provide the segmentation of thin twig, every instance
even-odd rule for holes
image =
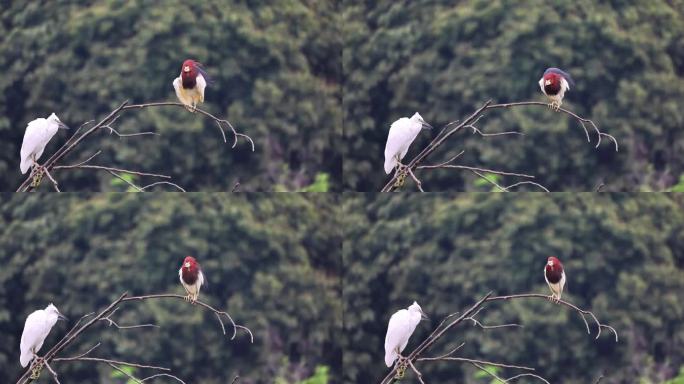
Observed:
[[[516,134],[523,134],[519,132],[506,132],[486,134],[479,130],[475,125],[484,115],[487,110],[523,106],[536,105],[548,107],[547,103],[531,101],[501,104],[492,104],[490,99],[459,124],[454,126],[459,120],[453,121],[449,123],[441,129],[438,135],[417,155],[406,165],[407,169],[402,172],[395,172],[391,179],[387,182],[381,190],[383,192],[389,192],[401,187],[401,184],[396,181],[401,177],[403,177],[416,169],[427,169],[444,168],[467,169],[461,166],[453,165],[447,165],[455,159],[439,164],[430,166],[425,166],[421,165],[424,160],[441,146],[448,138],[456,133],[463,128],[469,128],[482,136],[496,136]],[[567,114],[578,120],[585,132],[588,141],[590,142],[589,132],[586,125],[590,125],[597,134],[598,138],[596,148],[600,145],[602,137],[606,137],[613,141],[616,151],[618,151],[618,144],[616,139],[611,135],[600,131],[596,125],[592,120],[582,117],[573,112],[560,107],[559,111]],[[540,183],[528,183],[536,186],[548,192],[547,188]],[[514,186],[522,185],[520,184],[513,184],[512,186],[504,188],[507,190]],[[486,171],[482,169],[474,169],[482,172]],[[500,174],[496,172],[489,172]]]

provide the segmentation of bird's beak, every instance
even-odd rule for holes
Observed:
[[[58,320],[61,320],[68,321],[68,318],[63,315],[60,313],[58,313],[57,316],[58,316]]]
[[[422,126],[422,129],[429,130],[433,129],[433,127],[429,124],[424,121],[421,122]]]
[[[185,66],[183,69],[184,72],[190,72],[190,68],[189,66]]]
[[[429,318],[421,309],[421,320],[428,320]]]
[[[186,268],[190,268],[190,263],[188,262],[184,264],[185,269]]]
[[[545,80],[544,84],[546,85],[550,85],[551,84],[551,80],[547,80],[549,79]]]
[[[66,125],[60,121],[58,124],[58,128],[65,129],[65,130],[69,130],[70,128]]]

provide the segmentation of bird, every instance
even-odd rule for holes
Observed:
[[[566,91],[570,89],[570,85],[575,86],[575,84],[571,76],[566,72],[560,69],[551,67],[545,70],[543,75],[539,82],[540,87],[542,91],[551,101],[549,107],[557,111],[559,110]]]
[[[197,301],[201,286],[205,283],[205,278],[200,266],[194,257],[190,256],[186,256],[179,271],[179,277],[182,284],[188,295],[185,299],[193,303]]]
[[[28,123],[24,136],[20,152],[20,169],[22,174],[25,174],[32,166],[37,165],[37,161],[41,156],[46,146],[53,136],[57,133],[58,129],[69,129],[64,123],[63,124],[54,112],[47,118],[38,118]]]
[[[32,313],[27,317],[21,337],[20,348],[20,363],[22,367],[26,367],[36,355],[42,346],[44,341],[52,328],[58,320],[67,320],[51,302],[45,309],[37,310]]]
[[[550,297],[551,301],[560,301],[561,297],[566,281],[566,277],[563,266],[559,259],[551,255],[547,260],[544,270],[544,277],[552,293]]]
[[[415,139],[422,129],[432,129],[432,126],[426,123],[420,114],[417,111],[411,118],[403,117],[392,123],[389,131],[385,149],[385,158],[384,169],[387,175],[398,165],[401,167],[401,160],[406,154],[410,145]]]
[[[209,78],[207,74],[200,63],[191,59],[188,59],[183,62],[180,75],[173,82],[173,86],[175,90],[177,97],[181,103],[185,105],[188,110],[192,112],[196,111],[197,103],[204,103],[204,92]]]
[[[427,317],[415,300],[408,308],[399,310],[392,315],[389,321],[385,342],[385,362],[387,367],[391,367],[397,358],[401,358],[401,353],[407,345],[409,339],[419,322],[423,319],[427,319]]]

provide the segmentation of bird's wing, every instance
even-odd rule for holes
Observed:
[[[544,87],[544,79],[543,77],[538,81],[540,82],[538,82],[542,92],[545,94],[546,94]]]
[[[561,88],[563,89],[562,93],[563,92],[567,90],[570,90],[570,86],[567,80],[563,77],[561,77]]]
[[[183,91],[181,77],[177,77],[173,82],[173,86],[177,97],[182,104],[190,106],[192,105],[192,99],[187,96],[186,92]]]
[[[393,314],[388,324],[388,328],[385,343],[385,361],[387,366],[390,367],[393,363],[397,356],[397,350],[402,351],[402,344],[405,348],[405,345],[408,340],[409,335],[408,334],[410,326],[409,321],[409,314],[407,310],[403,309]]]
[[[47,334],[47,332],[43,337],[43,328],[46,324],[44,317],[44,311],[38,310],[32,313],[27,317],[21,338],[20,347],[21,354],[20,357],[20,362],[23,367],[26,367],[33,357],[32,349],[38,350],[42,346],[42,342]]]
[[[198,276],[199,286],[208,286],[208,282],[205,277],[205,276],[201,269]]]
[[[30,155],[36,154],[36,159],[39,157],[37,152],[43,153],[39,150],[40,144],[44,138],[47,121],[43,118],[39,118],[28,123],[23,140],[20,152],[21,160],[20,167],[23,175],[28,170],[33,163]]]
[[[566,277],[564,269],[562,272],[561,278],[559,282],[560,292],[562,293],[564,289],[566,282]]]
[[[204,93],[207,83],[203,75],[201,73],[197,75],[196,80],[196,85],[198,92],[199,90],[200,98],[200,102],[204,102]]]
[[[403,117],[392,123],[389,131],[385,149],[385,171],[388,175],[396,164],[396,159],[397,155],[401,160],[405,155],[409,146],[417,134],[410,129],[411,123],[408,118]]]
[[[547,277],[546,270],[546,265],[543,270],[544,276],[544,278],[546,282],[550,289],[551,289],[551,284],[548,279]]]

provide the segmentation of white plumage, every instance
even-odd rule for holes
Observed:
[[[416,112],[410,119],[405,117],[399,119],[392,123],[389,131],[385,149],[385,157],[384,170],[388,175],[405,156],[409,147],[423,128],[432,128],[423,119],[420,114]]]
[[[67,128],[53,112],[47,119],[43,118],[39,118],[32,121],[27,125],[20,152],[21,159],[20,168],[22,174],[26,173],[42,155],[45,148],[51,139],[56,133],[60,127]]]
[[[400,354],[405,348],[410,337],[418,324],[425,315],[420,307],[414,300],[413,304],[406,309],[402,309],[394,313],[391,317],[388,326],[385,342],[385,362],[387,367],[391,367]]]
[[[207,84],[206,81],[202,75],[198,73],[196,79],[196,83],[195,87],[188,89],[183,88],[181,76],[177,77],[173,82],[174,89],[179,100],[191,110],[196,109],[197,103],[204,103],[204,92]]]
[[[566,276],[564,270],[563,270],[561,274],[561,278],[558,283],[553,284],[549,282],[549,281],[546,275],[546,270],[544,270],[544,274],[545,280],[547,284],[552,292],[552,298],[556,299],[557,300],[561,300],[561,296],[566,282]]]
[[[198,272],[198,277],[194,284],[186,284],[182,277],[183,266],[179,270],[179,278],[181,283],[189,296],[189,300],[193,302],[197,300],[199,295],[201,286],[204,284],[205,279],[201,269]]]
[[[553,105],[560,107],[562,105],[562,101],[564,97],[564,93],[568,90],[570,90],[569,84],[565,78],[561,76],[560,84],[560,88],[559,92],[555,95],[548,95],[545,90],[545,81],[543,76],[539,81],[539,84],[542,91],[545,95],[551,99]]]
[[[59,319],[65,319],[53,304],[49,304],[45,309],[37,310],[32,313],[27,317],[21,339],[20,346],[21,355],[20,356],[20,363],[24,368],[28,365],[42,346],[51,329]]]

